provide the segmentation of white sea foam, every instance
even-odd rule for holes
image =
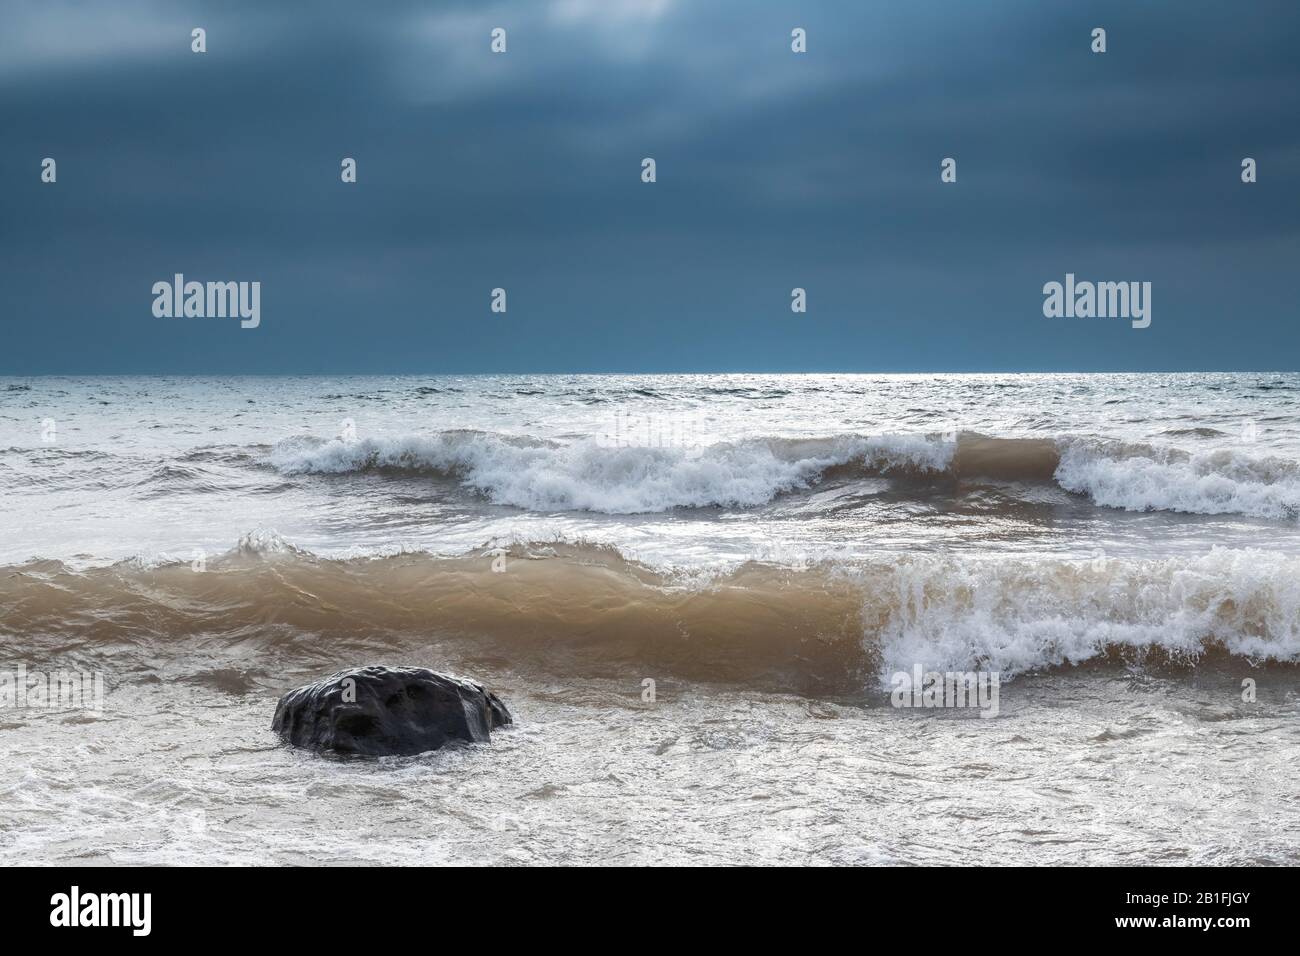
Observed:
[[[831,468],[856,462],[882,472],[896,470],[942,471],[953,454],[953,444],[917,436],[844,436],[822,439],[761,439],[709,446],[702,449],[675,447],[606,447],[590,439],[565,445],[531,442],[478,432],[445,432],[430,436],[406,436],[355,441],[292,439],[274,447],[271,463],[283,473],[342,473],[384,468],[437,473],[457,479],[497,503],[540,511],[586,511],[621,514],[662,512],[673,508],[721,506],[750,507],[765,504],[779,494],[812,486]]]
[[[883,675],[920,665],[935,670],[984,668],[1008,673],[1091,660],[1112,648],[1159,649],[1177,656],[1196,657],[1215,642],[1233,655],[1262,660],[1294,661],[1300,658],[1300,559],[1253,549],[1216,549],[1198,557],[1145,560],[1069,561],[997,558],[971,560],[937,556],[909,556],[864,589],[865,642],[880,645]]]
[[[272,450],[271,463],[284,474],[356,472],[377,469],[433,473],[456,479],[496,503],[538,511],[586,511],[613,514],[655,513],[681,507],[751,507],[765,504],[778,495],[815,486],[829,469],[856,463],[872,473],[941,472],[952,465],[956,444],[914,435],[844,436],[815,439],[767,438],[697,447],[610,447],[589,439],[571,443],[541,442],[481,432],[451,431],[427,436],[414,435],[349,441],[298,437],[281,442]],[[1293,519],[1300,514],[1300,466],[1288,459],[1252,456],[1241,450],[1227,449],[1189,454],[1171,447],[1060,439],[1060,459],[1054,478],[1064,490],[1085,495],[1100,506],[1136,511],[1156,510],[1211,515],[1236,514],[1272,519]],[[995,463],[1014,479],[1021,449],[1013,442],[1005,442]]]
[[[1300,470],[1292,460],[1251,456],[1239,450],[1224,449],[1190,455],[1173,449],[1066,441],[1063,445],[1056,480],[1065,490],[1086,495],[1099,505],[1134,511],[1160,510],[1209,515],[1234,514],[1276,519],[1294,519],[1300,512]]]
[[[259,527],[241,535],[233,552],[237,555],[262,558],[280,555],[288,555],[301,556],[307,553],[288,541],[272,528]]]

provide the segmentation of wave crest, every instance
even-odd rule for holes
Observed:
[[[1195,453],[1146,444],[1073,438],[999,438],[966,432],[952,440],[923,435],[844,435],[822,438],[758,438],[699,447],[611,446],[589,439],[562,444],[474,431],[448,431],[430,435],[344,441],[299,437],[281,442],[271,450],[270,463],[285,475],[378,472],[428,475],[456,481],[495,503],[543,512],[584,511],[618,514],[657,513],[679,508],[763,506],[782,494],[808,489],[825,480],[875,476],[1055,484],[1067,491],[1086,496],[1099,506],[1135,511],[1170,511],[1208,515],[1231,514],[1293,521],[1300,513],[1300,465],[1288,459],[1251,456],[1238,448]]]
[[[780,493],[809,488],[831,469],[852,463],[873,471],[943,471],[951,458],[953,445],[916,436],[840,436],[823,439],[758,439],[700,447],[607,446],[590,439],[567,445],[534,442],[487,433],[459,431],[420,436],[325,442],[300,438],[281,443],[272,450],[271,461],[283,474],[344,473],[383,470],[422,473],[455,479],[496,503],[540,511],[589,511],[616,514],[655,513],[677,508],[752,507],[766,504]]]
[[[1107,660],[1153,659],[1190,666],[1209,656],[1295,664],[1300,658],[1300,559],[1266,551],[1217,549],[1203,556],[1140,561],[908,556],[790,568],[755,562],[707,576],[683,576],[648,568],[607,547],[552,542],[487,547],[457,558],[414,553],[371,559],[323,559],[289,547],[272,563],[248,559],[244,548],[210,561],[204,574],[183,563],[152,567],[122,563],[78,573],[48,560],[0,572],[0,631],[74,647],[81,641],[149,650],[150,642],[223,635],[276,655],[296,644],[309,654],[320,640],[342,642],[364,654],[447,636],[490,644],[511,659],[549,667],[632,661],[701,680],[761,681],[800,690],[860,691],[916,664],[934,670],[996,670],[1006,674]]]
[[[1276,458],[1254,458],[1232,448],[1193,454],[1174,449],[1118,443],[1093,443],[1077,441],[1065,445],[1055,477],[1065,490],[1087,496],[1098,505],[1133,511],[1170,511],[1205,515],[1234,514],[1273,519],[1295,519],[1300,513],[1300,467],[1292,460]]]

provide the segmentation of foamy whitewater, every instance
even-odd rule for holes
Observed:
[[[104,709],[1,708],[0,846],[23,862],[762,863],[1300,863],[1300,735],[1300,374],[1177,375],[794,375],[0,379],[0,671],[90,670],[105,675]],[[281,693],[349,665],[414,664],[473,676],[500,693],[518,720],[486,745],[376,761],[327,759],[286,749],[268,728]],[[922,670],[998,673],[999,710],[893,707],[893,674]]]

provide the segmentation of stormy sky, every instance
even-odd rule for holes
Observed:
[[[1228,2],[1134,0],[489,0],[351,3],[6,0],[0,17],[0,374],[633,371],[801,371],[1298,369],[1300,359],[1300,6],[1292,0]],[[180,271],[187,279],[261,282],[261,327],[241,330],[237,319],[154,317],[151,285]],[[1042,286],[1070,272],[1080,280],[1152,282],[1151,327],[1134,330],[1125,319],[1044,318]],[[356,157],[359,182],[340,182],[341,158]],[[791,288],[807,289],[808,313],[791,313]],[[791,53],[791,28],[806,28],[808,53]],[[492,288],[507,289],[507,313],[489,311]],[[1258,161],[1258,183],[1241,183],[1242,158]],[[506,28],[507,53],[489,51],[492,28]],[[1092,28],[1107,29],[1107,53],[1090,51]],[[944,157],[957,159],[957,183],[939,181]],[[656,159],[658,182],[641,183],[641,159]],[[192,28],[206,29],[207,53],[191,53]],[[43,158],[57,160],[57,183],[41,183]]]

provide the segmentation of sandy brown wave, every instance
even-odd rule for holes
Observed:
[[[1060,457],[1056,442],[1049,439],[1023,439],[995,438],[970,432],[960,434],[951,465],[951,471],[960,477],[986,477],[1000,480],[1046,482],[1051,480],[1060,462]]]
[[[605,548],[577,545],[530,545],[448,559],[415,553],[379,559],[324,560],[297,551],[263,554],[253,550],[231,553],[195,573],[187,563],[147,568],[128,563],[80,572],[48,560],[0,572],[0,635],[11,649],[32,646],[113,649],[144,663],[160,645],[173,649],[189,639],[209,650],[216,639],[227,655],[299,657],[346,645],[362,662],[418,640],[464,640],[506,657],[555,669],[632,662],[698,680],[761,681],[796,690],[857,690],[889,670],[926,667],[1020,671],[1138,657],[1194,663],[1208,654],[1290,663],[1300,658],[1300,559],[1253,551],[1219,551],[1197,558],[1148,561],[1033,559],[960,559],[938,555],[911,555],[847,565],[782,566],[753,562],[703,580],[659,573]]]
[[[0,578],[0,634],[31,635],[128,646],[222,635],[230,646],[339,641],[380,649],[432,635],[487,640],[503,652],[553,658],[578,656],[593,661],[637,660],[701,679],[742,680],[797,676],[799,686],[849,686],[864,664],[860,599],[855,583],[832,576],[750,564],[710,586],[673,581],[603,549],[563,547],[544,558],[526,549],[441,559],[419,554],[367,560],[321,560],[301,554],[272,557],[236,555],[212,563],[200,574],[184,563],[145,569],[126,564],[77,573],[53,561],[31,563]]]

